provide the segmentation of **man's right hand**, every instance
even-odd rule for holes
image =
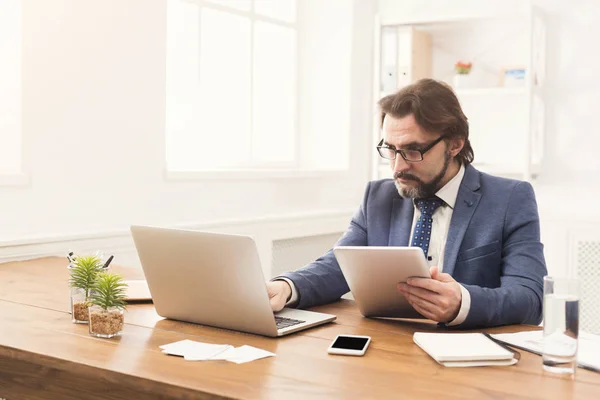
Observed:
[[[275,312],[279,311],[284,308],[285,305],[292,294],[292,290],[290,286],[286,281],[282,280],[274,280],[266,283],[269,297],[272,309]]]

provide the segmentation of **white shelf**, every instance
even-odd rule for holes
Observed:
[[[454,89],[458,96],[492,96],[517,95],[521,95],[526,94],[526,87],[484,87],[482,88],[460,88]]]
[[[513,9],[504,5],[489,13],[492,19],[478,18],[456,24],[457,20],[488,10],[488,5],[466,15],[464,7],[461,12],[452,13],[444,12],[435,17],[426,6],[408,12],[391,0],[384,2],[389,9],[385,16],[376,20],[376,42],[375,95],[386,96],[395,87],[402,87],[422,76],[446,81],[450,85],[456,81],[457,87],[453,89],[459,99],[461,107],[468,118],[470,138],[475,154],[475,167],[495,175],[511,177],[527,180],[539,175],[543,151],[547,90],[544,85],[546,36],[545,14],[538,8],[525,1],[519,14],[525,18],[512,18],[508,25],[503,10]],[[522,86],[514,87],[495,86],[501,83],[502,71],[508,66],[519,66],[527,71]],[[459,59],[476,60],[472,74],[465,82],[453,79],[452,65]],[[414,40],[402,41],[407,26],[428,34],[436,45],[429,47]],[[380,178],[391,176],[389,167],[373,162],[373,175]],[[505,159],[499,151],[509,143],[515,148],[510,159]],[[415,57],[415,51],[435,53],[428,62],[422,62],[425,57]],[[379,140],[381,134],[379,124],[374,123],[373,140]],[[465,43],[465,37],[474,38]],[[521,5],[519,0],[509,0]],[[386,47],[381,41],[386,37]]]
[[[458,96],[497,96],[522,95],[527,93],[526,87],[481,87],[479,88],[455,88],[453,89]],[[379,94],[380,98],[388,95],[393,93],[389,93],[381,91]]]

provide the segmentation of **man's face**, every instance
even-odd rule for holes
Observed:
[[[442,140],[425,153],[421,162],[408,162],[398,153],[395,160],[389,160],[394,176],[394,180],[399,193],[402,197],[415,199],[432,197],[448,180],[445,175],[453,158],[446,142]],[[419,150],[425,148],[439,138],[439,134],[429,133],[423,130],[416,122],[412,114],[402,118],[396,118],[386,115],[383,123],[384,145],[397,149],[412,150]]]

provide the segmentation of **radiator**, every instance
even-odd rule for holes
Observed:
[[[581,285],[580,302],[580,329],[593,334],[600,334],[600,238],[595,240],[589,239],[577,239],[574,246],[575,256],[575,268]]]
[[[330,234],[316,235],[304,237],[290,238],[279,240],[273,240],[272,245],[271,275],[276,276],[284,272],[291,271],[300,268],[316,259],[331,249],[338,239],[342,236],[343,232]]]

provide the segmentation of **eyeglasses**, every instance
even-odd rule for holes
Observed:
[[[397,149],[383,144],[384,140],[382,139],[376,147],[379,154],[382,158],[389,160],[396,160],[397,154],[401,155],[403,159],[409,162],[418,162],[423,160],[423,155],[432,148],[445,137],[441,136],[430,144],[424,148],[419,150],[417,149]]]

